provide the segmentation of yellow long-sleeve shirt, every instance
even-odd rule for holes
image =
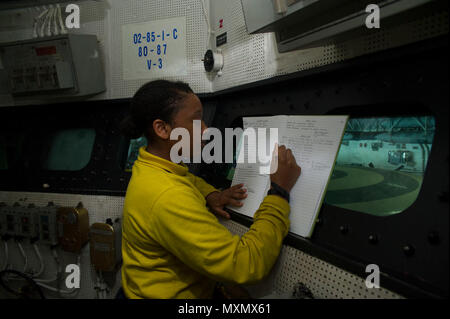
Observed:
[[[267,196],[254,216],[254,222],[247,233],[241,237],[231,234],[227,228],[220,224],[216,216],[207,209],[205,197],[216,189],[200,178],[190,173],[185,165],[179,165],[148,153],[143,146],[132,170],[132,177],[128,186],[124,204],[122,248],[123,261],[122,272],[122,283],[125,294],[130,298],[210,298],[216,281],[231,282],[240,284],[256,282],[268,274],[279,254],[283,239],[289,230],[289,205],[287,201],[278,196],[272,195]]]

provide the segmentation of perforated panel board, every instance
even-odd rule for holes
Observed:
[[[179,0],[173,1],[155,1],[135,0],[131,1],[117,0],[112,0],[111,4],[109,28],[110,32],[110,47],[109,47],[111,67],[111,98],[130,97],[141,85],[149,80],[124,80],[122,72],[122,26],[128,24],[167,19],[177,17],[186,17],[187,43],[186,51],[187,55],[187,64],[188,68],[185,76],[168,77],[164,76],[156,76],[159,78],[182,80],[189,83],[195,92],[199,93],[212,92],[212,86],[203,68],[202,58],[206,49],[207,31],[206,22],[202,12],[201,1],[190,0],[186,1]]]
[[[57,206],[62,206],[75,207],[81,201],[89,213],[89,223],[105,222],[107,218],[121,218],[123,206],[123,197],[58,194],[34,193],[10,192],[0,192],[0,201],[8,205],[12,205],[16,202],[24,206],[32,203],[36,206],[40,207],[45,206],[51,201]],[[80,288],[78,292],[75,296],[62,296],[66,298],[89,299],[96,298],[96,291],[94,288],[96,281],[96,275],[90,263],[90,251],[89,243],[81,250],[81,277]],[[54,278],[56,275],[56,266],[49,246],[38,244],[43,258],[45,262],[45,271],[40,278]],[[10,269],[23,270],[24,262],[17,245],[13,240],[9,240],[8,245]],[[39,266],[39,261],[31,245],[26,240],[22,244],[28,258],[28,269],[38,270]],[[115,278],[110,278],[105,276],[105,280],[110,284],[110,291],[107,295],[108,298],[113,298],[119,287],[121,282],[120,270],[115,274]],[[57,248],[63,272],[67,264],[76,264],[77,258],[75,254],[65,252]],[[0,266],[2,266],[5,259],[4,241],[0,244]],[[61,298],[57,294],[43,289],[47,298]],[[45,284],[54,287],[56,286],[54,282]],[[61,288],[66,289],[63,282]]]
[[[226,88],[238,86],[242,84],[259,80],[271,76],[266,74],[265,66],[266,34],[248,35],[246,27],[243,12],[240,0],[229,0],[225,1],[211,0],[211,22],[216,36],[227,32],[227,43],[219,47],[224,57],[223,75],[215,77],[213,84],[213,91],[219,91]]]
[[[242,7],[240,0],[231,0],[227,1],[211,0],[212,18],[212,24],[215,28],[216,35],[227,32],[227,43],[219,48],[224,56],[224,64],[222,76],[216,76],[212,86],[214,92],[284,74],[295,72],[350,59],[358,56],[404,45],[448,33],[448,11],[426,14],[422,17],[414,17],[401,23],[390,26],[383,26],[379,29],[372,29],[365,35],[337,42],[330,41],[329,45],[321,45],[313,48],[297,50],[283,54],[278,53],[275,35],[271,33],[248,35],[246,28]],[[221,29],[218,21],[223,20]]]
[[[298,50],[288,53],[278,54],[274,33],[248,35],[246,27],[242,7],[240,0],[204,0],[206,11],[209,12],[211,28],[215,31],[214,37],[227,32],[227,43],[220,47],[224,56],[224,66],[222,76],[206,73],[201,60],[208,46],[208,31],[200,0],[154,1],[134,0],[112,0],[108,1],[79,1],[81,16],[81,28],[69,32],[93,34],[97,35],[105,69],[107,91],[91,98],[96,99],[123,98],[130,97],[146,80],[124,80],[122,72],[122,50],[121,29],[123,25],[185,16],[187,31],[187,75],[167,78],[187,81],[197,93],[214,92],[252,82],[350,59],[354,57],[411,43],[448,33],[448,11],[431,14],[392,26],[383,26],[378,30],[371,30],[367,35],[309,49]],[[21,10],[0,12],[3,18],[14,16],[14,23],[9,25],[0,24],[0,43],[32,38],[32,19],[38,13],[33,7]],[[13,99],[3,94],[0,105],[23,104],[38,104],[43,102],[35,99]]]
[[[402,297],[386,289],[367,289],[363,279],[319,259],[311,256],[289,246],[283,246],[279,259],[269,276],[258,284],[247,287],[254,298],[291,298],[294,285],[299,282],[304,283],[312,292],[316,298],[400,298]],[[89,223],[103,222],[108,218],[121,218],[123,206],[123,197],[58,194],[9,192],[0,192],[0,201],[12,206],[16,202],[25,205],[32,203],[37,206],[46,206],[50,200],[60,206],[76,206],[80,200],[89,212]],[[95,273],[90,265],[89,244],[82,249],[81,260],[81,286],[76,298],[96,298],[96,292],[94,288],[96,279]],[[12,269],[23,270],[24,262],[16,243],[11,240],[8,242],[9,252],[9,261]],[[46,270],[41,278],[51,278],[55,276],[56,268],[49,246],[39,245],[43,257],[46,262]],[[242,236],[249,229],[233,220],[220,220],[232,233]],[[31,245],[23,243],[24,248],[28,257],[28,264],[31,269],[38,270],[39,264]],[[76,263],[76,255],[58,250],[64,270],[66,264]],[[110,286],[111,290],[107,297],[112,299],[120,285],[121,279],[120,270],[116,273],[115,283]],[[0,248],[1,261],[5,260],[4,246]],[[46,293],[51,299],[60,297],[53,293]]]
[[[365,284],[365,279],[356,276],[340,268],[305,253],[297,249],[284,245],[280,253],[279,258],[271,273],[266,281],[254,286],[248,286],[249,291],[260,298],[293,298],[294,286],[300,282],[307,286],[311,291],[314,297],[320,299],[345,299],[349,298],[364,299],[368,298],[373,299],[399,299],[404,297],[381,287],[368,289]],[[233,233],[241,236],[247,232],[248,228],[232,220],[221,220],[221,223],[224,225]],[[271,290],[268,286],[267,280],[273,285]]]
[[[99,42],[99,47],[104,67],[107,91],[89,98],[92,99],[110,99],[131,97],[140,86],[153,78],[164,78],[172,80],[181,80],[189,83],[196,93],[208,93],[212,91],[212,77],[204,71],[202,59],[207,47],[207,41],[208,37],[206,21],[202,11],[202,2],[197,0],[157,1],[133,0],[111,0],[109,1],[81,1],[76,3],[80,6],[80,21],[81,27],[77,29],[70,29],[69,33],[96,34]],[[186,17],[186,27],[187,37],[186,46],[187,68],[185,76],[178,76],[162,77],[158,75],[147,79],[133,80],[125,80],[122,73],[122,26],[128,24],[167,19],[177,17]],[[7,17],[14,16],[13,23],[0,24],[0,42],[8,42],[28,39],[32,38],[32,22],[34,17],[40,13],[33,7],[8,11],[0,11],[0,18],[8,22]],[[31,97],[13,99],[8,94],[1,95],[0,106],[34,104],[41,104],[45,102]],[[206,11],[209,6],[209,1],[205,1]]]

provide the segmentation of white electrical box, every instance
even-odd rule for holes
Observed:
[[[57,245],[58,243],[57,214],[59,207],[50,204],[45,207],[35,207],[34,205],[22,206],[16,203],[12,206],[10,206],[0,203],[0,236],[5,236],[35,240],[39,240],[40,244]]]
[[[16,209],[21,206],[16,204],[13,206],[6,206],[2,207],[2,215],[3,215],[2,219],[4,220],[4,227],[2,227],[2,235],[12,236],[16,236],[18,232],[18,224],[16,218]]]
[[[55,245],[58,243],[57,222],[57,207],[53,205],[49,205],[46,207],[42,207],[38,209],[38,219],[39,239],[42,244]]]
[[[359,36],[368,35],[371,30],[366,24],[366,19],[372,11],[367,9],[370,4],[379,9],[381,25],[397,25],[415,16],[422,16],[430,12],[440,12],[449,2],[442,0],[374,0],[370,1],[360,0],[241,0],[247,29],[250,34],[268,32],[275,32],[277,44],[279,52],[286,52],[298,49],[318,46],[347,40]]]
[[[14,96],[38,96],[59,97],[92,95],[105,91],[105,78],[99,52],[96,35],[66,34],[65,35],[14,42],[0,45],[0,57],[7,73],[8,83],[8,92]]]
[[[16,219],[17,223],[16,228],[16,235],[23,238],[36,239],[38,238],[38,232],[36,214],[37,208],[31,205],[27,207],[20,206],[15,208]]]

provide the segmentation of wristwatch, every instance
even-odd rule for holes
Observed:
[[[290,197],[289,192],[288,192],[283,188],[277,184],[273,182],[271,182],[271,187],[268,192],[268,195],[278,195],[282,197],[288,201],[288,202],[290,201]]]

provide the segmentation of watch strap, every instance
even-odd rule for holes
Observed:
[[[277,184],[273,182],[271,182],[271,188],[268,192],[268,195],[278,195],[284,198],[285,199],[289,202],[290,200],[290,194],[283,188]]]

